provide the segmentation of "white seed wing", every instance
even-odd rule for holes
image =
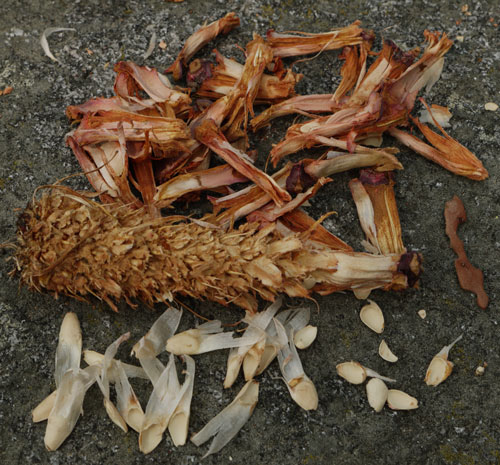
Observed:
[[[279,313],[276,317],[283,326],[288,330],[289,328],[293,329],[294,333],[298,331],[304,327],[309,323],[310,317],[310,309],[307,307],[300,307],[293,309],[289,309]]]
[[[268,326],[279,309],[281,308],[283,299],[280,295],[276,299],[265,311],[257,313],[246,317],[244,321],[249,324],[249,328],[252,327],[258,328],[264,331]]]
[[[249,324],[242,337],[254,339],[258,341],[253,344],[245,345],[241,345],[236,348],[233,347],[229,353],[227,365],[226,376],[224,383],[225,388],[231,387],[237,378],[241,367],[249,352],[257,345],[263,343],[267,336],[266,331],[274,316],[282,304],[282,298],[280,297],[263,312],[248,316],[243,320]],[[254,373],[251,375],[246,373],[245,377],[247,380],[256,373],[253,369]],[[257,363],[256,368],[260,365]]]
[[[234,338],[233,336],[234,332],[224,332],[226,333],[212,334],[202,338],[200,344],[197,354],[199,354],[216,350],[244,346],[248,345],[250,347],[257,342],[260,336],[259,334],[252,336],[243,336],[239,338]]]
[[[32,420],[34,423],[43,421],[47,419],[54,405],[57,394],[57,390],[55,390],[42,400],[32,411]]]
[[[157,381],[151,394],[146,409],[143,427],[152,423],[156,423],[162,420],[171,402],[167,402],[174,398],[178,392],[179,383],[175,366],[175,360],[173,355],[170,355],[169,361],[163,372]]]
[[[218,333],[222,331],[223,330],[222,325],[220,320],[211,320],[200,325],[195,329],[197,329],[201,332],[207,334]]]
[[[302,364],[293,340],[293,329],[289,329],[287,333],[287,342],[278,353],[278,358],[280,369],[289,391],[292,398],[298,405],[306,410],[316,409],[318,404],[318,398],[316,389],[313,383],[303,370]]]
[[[110,389],[109,385],[110,381],[109,373],[114,361],[114,357],[116,354],[121,343],[130,338],[130,331],[121,336],[111,344],[108,347],[105,352],[99,376],[97,378],[97,382],[101,391],[103,394],[104,398],[103,402],[107,413],[110,419],[125,432],[128,430],[127,425],[116,407],[110,399]]]
[[[204,458],[211,454],[218,452],[235,436],[248,420],[253,412],[258,399],[258,393],[259,383],[254,380],[250,380],[244,386],[233,401],[215,417],[207,423],[207,425],[195,435],[191,439],[194,444],[199,446],[208,440],[210,437],[215,436],[208,451],[203,457]]]
[[[363,366],[363,367],[365,370],[366,374],[368,377],[377,378],[386,382],[391,382],[389,383],[396,382],[396,380],[388,377],[386,377],[381,375],[375,371],[367,367]]]
[[[452,343],[448,345],[443,347],[436,355],[437,356],[444,356],[446,359],[448,356],[449,352],[457,342],[458,342],[462,339],[463,335],[461,335],[455,339]]]
[[[139,361],[143,369],[151,383],[155,386],[162,373],[163,373],[166,367],[155,357],[153,358],[139,358]]]
[[[294,379],[303,377],[305,375],[300,358],[294,343],[293,342],[293,330],[289,330],[287,333],[287,342],[278,353],[277,356],[282,374],[286,382],[288,383]]]
[[[128,332],[119,337],[119,338],[109,345],[105,352],[103,361],[101,367],[101,371],[100,375],[97,380],[98,383],[104,396],[109,400],[109,386],[110,378],[109,373],[112,366],[113,360],[116,354],[121,343],[130,338],[130,332]]]
[[[80,325],[76,314],[72,312],[67,312],[64,318],[60,328],[58,345],[56,350],[55,365],[55,371],[54,375],[57,388],[58,387],[65,372],[70,369],[77,370],[80,368],[80,363],[82,347],[82,337]]]
[[[243,360],[243,371],[246,382],[254,377],[262,359],[263,354],[265,350],[266,342],[266,337],[264,331],[262,335],[257,343],[256,343],[247,351]]]
[[[133,347],[132,352],[138,358],[151,358],[156,356],[164,350],[166,342],[169,338],[173,336],[179,324],[182,314],[182,310],[178,310],[172,307],[170,307],[158,318],[147,333]]]
[[[266,338],[266,344],[259,364],[256,371],[256,375],[261,374],[275,358],[280,350],[287,344],[288,340],[285,329],[282,324],[277,318],[273,318],[273,324],[268,326],[266,330],[267,337]]]
[[[128,378],[133,378],[150,379],[146,373],[142,367],[120,362]],[[98,352],[89,349],[83,351],[84,361],[89,365],[101,365],[104,359],[104,355]],[[113,360],[109,369],[108,370],[108,374],[110,382],[113,383],[119,378],[119,373],[117,369],[117,361]]]
[[[243,356],[239,352],[241,348],[232,348],[229,352],[226,371],[226,376],[224,382],[224,388],[228,388],[232,386],[237,378],[243,361]]]

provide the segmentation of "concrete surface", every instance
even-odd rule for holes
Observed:
[[[229,446],[203,463],[272,464],[500,464],[500,421],[498,417],[500,361],[498,345],[499,295],[500,203],[498,145],[500,112],[485,112],[484,103],[493,101],[500,105],[499,36],[500,9],[497,0],[469,2],[469,15],[460,10],[464,2],[309,0],[186,1],[178,4],[158,0],[100,1],[94,0],[6,1],[0,16],[0,87],[13,86],[12,94],[0,97],[0,243],[14,238],[17,210],[24,207],[36,187],[80,170],[62,138],[69,128],[64,112],[67,105],[84,102],[93,96],[112,95],[113,64],[122,58],[142,63],[151,32],[145,28],[150,25],[169,46],[163,51],[159,49],[144,63],[164,69],[178,53],[184,40],[200,25],[233,10],[242,18],[241,28],[204,49],[207,56],[215,44],[224,54],[243,59],[233,44],[246,45],[254,31],[264,34],[268,28],[320,32],[361,18],[364,26],[408,49],[423,42],[423,29],[438,29],[464,38],[449,51],[442,76],[427,98],[429,102],[449,106],[453,114],[450,133],[479,156],[490,173],[488,181],[476,182],[457,177],[403,148],[400,158],[406,169],[397,176],[397,195],[406,246],[424,253],[425,269],[420,289],[399,293],[376,292],[371,295],[385,311],[386,329],[383,335],[401,361],[391,366],[376,355],[381,337],[361,325],[357,313],[363,304],[347,293],[318,298],[320,312],[313,311],[312,322],[320,327],[317,341],[301,356],[306,371],[316,384],[320,400],[318,411],[306,413],[292,402],[274,364],[261,378],[260,400],[252,418]],[[148,457],[139,452],[136,433],[123,434],[107,419],[97,387],[93,386],[84,403],[85,414],[59,451],[47,453],[43,443],[45,424],[32,424],[29,411],[54,388],[53,365],[59,327],[65,311],[75,311],[81,320],[85,347],[101,351],[124,331],[131,330],[133,342],[146,332],[161,310],[124,307],[118,315],[96,301],[92,305],[31,293],[9,277],[8,251],[0,251],[0,464],[73,464],[198,463],[207,446],[174,448],[168,438]],[[417,397],[421,405],[417,411],[374,413],[367,403],[363,386],[348,385],[335,374],[335,364],[351,358],[398,380],[396,386]],[[444,232],[443,206],[456,193],[464,202],[469,219],[460,229],[471,262],[483,269],[491,304],[485,312],[476,307],[474,296],[459,289],[453,266],[454,256]],[[242,382],[229,391],[222,390],[226,353],[199,356],[190,431],[196,432],[234,397]],[[338,213],[326,225],[359,250],[362,235],[346,183],[354,174],[348,172],[323,188],[309,209],[316,216],[334,208]],[[339,65],[334,52],[296,66],[306,77],[299,87],[299,92],[329,92],[338,81]],[[456,367],[448,381],[432,389],[422,381],[431,357],[460,334],[465,335],[449,355]],[[74,27],[77,31],[52,36],[49,44],[61,63],[50,62],[39,45],[40,34],[48,26]],[[203,315],[236,322],[241,312],[183,299]],[[292,119],[280,121],[258,141],[262,158]],[[474,376],[474,369],[485,361],[489,364],[483,377]],[[132,342],[119,350],[119,358],[128,361]],[[135,383],[144,403],[149,389],[147,384]],[[185,312],[182,327],[193,326],[195,318]],[[85,179],[71,180],[73,186],[86,187]],[[423,321],[416,312],[426,308],[428,317]]]

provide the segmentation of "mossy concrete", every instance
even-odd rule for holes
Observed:
[[[357,314],[362,304],[349,293],[317,298],[319,309],[307,301],[313,310],[312,323],[319,327],[318,340],[301,356],[306,371],[316,384],[320,400],[317,411],[306,413],[293,403],[273,364],[261,378],[260,401],[250,421],[226,448],[203,463],[274,464],[484,464],[500,462],[498,313],[499,309],[500,203],[498,145],[500,112],[484,111],[484,103],[500,100],[499,10],[497,0],[469,2],[468,12],[462,12],[462,2],[344,0],[188,1],[176,4],[160,0],[116,2],[61,0],[24,2],[11,0],[4,5],[0,17],[0,89],[12,85],[13,93],[0,97],[0,243],[14,239],[17,212],[29,202],[35,188],[79,171],[76,161],[64,143],[64,135],[70,128],[64,114],[65,106],[112,93],[114,63],[123,58],[163,69],[172,61],[186,38],[200,25],[233,10],[241,17],[242,27],[205,48],[206,57],[215,45],[225,54],[242,60],[242,54],[233,44],[246,45],[254,31],[263,34],[269,28],[318,32],[360,19],[377,33],[376,51],[383,36],[406,48],[422,45],[424,29],[446,31],[453,39],[463,36],[448,53],[442,77],[427,97],[428,102],[449,106],[453,116],[449,133],[477,154],[491,174],[481,183],[455,176],[402,147],[400,158],[406,170],[397,174],[396,191],[406,247],[423,253],[426,265],[420,289],[397,293],[373,292],[372,297],[384,310],[387,326],[383,336],[401,360],[391,366],[377,356],[380,337],[361,325]],[[198,463],[207,446],[198,449],[191,444],[176,449],[167,438],[150,456],[139,453],[136,433],[123,434],[107,418],[97,386],[90,390],[84,405],[85,414],[59,451],[46,453],[43,443],[45,424],[32,424],[29,411],[54,388],[53,363],[59,325],[66,310],[76,312],[81,321],[85,347],[101,351],[124,331],[131,330],[133,342],[144,334],[163,308],[122,308],[117,315],[99,302],[84,303],[30,292],[7,275],[13,264],[5,262],[9,253],[2,250],[0,269],[0,464],[51,464]],[[374,413],[367,403],[363,386],[349,385],[335,375],[335,364],[351,358],[398,380],[396,386],[418,398],[421,407],[415,411]],[[460,289],[454,270],[454,256],[444,232],[443,206],[455,193],[463,199],[469,219],[459,230],[471,262],[485,271],[485,288],[492,301],[485,312],[476,306],[474,296]],[[226,353],[213,353],[198,358],[190,432],[197,431],[233,398],[242,382],[230,390],[222,390]],[[336,176],[311,202],[310,213],[316,216],[334,209],[337,213],[325,225],[359,250],[362,236],[347,184],[354,172]],[[305,77],[298,87],[301,93],[329,92],[339,80],[337,53],[333,52],[295,66]],[[455,366],[452,377],[434,389],[423,383],[426,367],[433,355],[461,334],[465,335],[449,355]],[[272,143],[278,141],[293,118],[279,121],[254,140],[264,160]],[[205,316],[237,321],[241,311],[183,299],[186,303]],[[74,27],[77,31],[51,36],[51,49],[61,63],[53,63],[43,54],[39,41],[42,31],[48,26]],[[150,38],[149,24],[168,47],[142,60]],[[150,389],[146,383],[135,384],[144,403]],[[476,366],[488,362],[484,377],[473,376]],[[132,342],[120,349],[119,357],[127,361]],[[193,326],[195,318],[186,311],[182,327]],[[69,180],[74,187],[87,187],[82,177]],[[423,308],[428,312],[424,321],[416,313]],[[388,136],[384,144],[395,144]]]

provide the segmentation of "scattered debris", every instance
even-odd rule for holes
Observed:
[[[346,27],[334,29],[328,32],[319,34],[301,33],[288,34],[286,33],[278,33],[273,30],[268,31],[266,38],[272,48],[274,56],[283,58],[292,56],[305,55],[316,53],[328,50],[340,49],[346,46],[356,45],[361,44],[365,41],[371,42],[374,38],[372,31],[366,31],[359,27],[362,22],[356,21]]]
[[[402,231],[396,201],[394,189],[394,173],[389,170],[381,172],[375,169],[363,168],[360,172],[359,179],[355,178],[349,184],[353,198],[356,204],[359,220],[367,240],[362,243],[368,252],[376,254],[384,254],[403,253],[407,251],[402,240]]]
[[[475,371],[475,376],[483,376],[485,372],[486,367],[488,366],[487,362],[483,362],[483,364],[477,367]]]
[[[145,60],[145,59],[149,58],[154,51],[156,46],[157,35],[153,28],[155,27],[151,25],[150,25],[146,27],[146,31],[150,31],[151,30],[153,31],[150,39],[148,47],[144,54],[142,58]]]
[[[443,127],[449,127],[450,125],[449,120],[451,119],[452,115],[449,109],[440,105],[432,104],[429,108],[425,108],[421,110],[419,119],[421,123],[429,123],[435,125],[434,121],[436,121]]]
[[[484,105],[484,108],[489,111],[497,111],[498,107],[499,108],[498,104],[497,104],[493,102],[489,102]],[[4,92],[5,94],[5,91]]]
[[[50,50],[48,42],[48,37],[53,34],[60,32],[71,31],[75,32],[77,30],[73,28],[50,27],[44,30],[42,34],[40,39],[40,43],[45,54],[52,60],[56,62],[60,61],[56,58],[54,56]]]
[[[457,229],[460,224],[465,222],[467,218],[464,206],[460,198],[455,195],[452,200],[446,202],[444,213],[446,224],[446,233],[450,240],[451,247],[458,257],[455,261],[455,267],[460,285],[465,290],[473,292],[477,297],[477,303],[480,308],[484,309],[488,307],[489,299],[484,289],[484,279],[482,271],[472,265],[469,261],[466,255],[463,242],[457,235]]]
[[[458,338],[449,345],[445,346],[438,354],[436,354],[430,363],[424,380],[428,386],[437,386],[448,378],[452,371],[454,364],[448,360],[448,355],[450,350],[456,343],[462,339],[462,334]]]
[[[1,90],[0,91],[0,96],[2,95],[6,95],[10,94],[13,90],[13,88],[12,86],[8,86]]]

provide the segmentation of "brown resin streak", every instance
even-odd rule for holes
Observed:
[[[450,245],[458,257],[455,261],[455,266],[460,285],[465,290],[475,293],[477,297],[477,303],[480,308],[485,309],[488,305],[489,299],[484,289],[483,280],[484,282],[483,272],[471,264],[467,258],[462,240],[458,237],[457,232],[458,226],[466,221],[466,214],[464,206],[461,200],[455,195],[452,200],[448,201],[445,206],[444,214],[446,223],[446,233],[450,239]]]

